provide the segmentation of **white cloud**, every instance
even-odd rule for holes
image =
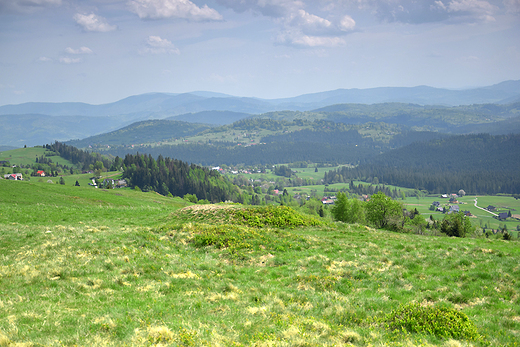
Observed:
[[[171,41],[162,38],[158,36],[150,36],[147,38],[146,45],[147,47],[139,53],[162,54],[166,53],[171,54],[180,54],[180,51],[173,45]]]
[[[84,30],[88,31],[107,32],[115,30],[117,27],[113,25],[108,24],[105,18],[98,16],[94,13],[87,15],[77,13],[74,16],[75,21],[81,26],[82,26]]]
[[[340,30],[347,31],[353,30],[356,24],[354,20],[349,15],[345,15],[341,20],[339,26]]]
[[[60,56],[59,62],[65,64],[71,64],[80,63],[82,61],[81,58],[62,57],[61,58]]]
[[[332,47],[344,44],[345,40],[341,37],[354,30],[356,23],[349,15],[338,15],[335,4],[329,4],[325,7],[325,11],[329,12],[329,16],[325,17],[311,13],[305,9],[310,5],[316,5],[312,2],[307,0],[307,5],[304,1],[296,0],[215,0],[220,4],[229,8],[238,13],[248,11],[268,17],[272,18],[280,27],[280,32],[278,36],[277,43],[290,45],[295,45],[299,47]]]
[[[38,58],[38,61],[43,62],[51,62],[52,60],[53,59],[43,56],[42,56]]]
[[[290,17],[288,21],[288,25],[300,28],[304,33],[317,35],[322,34],[326,34],[332,30],[334,30],[332,23],[328,20],[312,14],[310,14],[305,11],[300,9]]]
[[[344,38],[336,36],[315,36],[302,34],[301,32],[295,31],[287,31],[282,33],[278,36],[277,43],[292,46],[303,48],[330,47],[335,47],[343,45],[346,43]]]
[[[80,54],[91,54],[93,53],[91,49],[87,47],[81,47],[78,49],[74,49],[70,47],[67,47],[65,50],[66,53],[71,54],[79,55]]]
[[[203,7],[199,7],[189,0],[132,0],[128,2],[129,9],[143,19],[154,19],[175,18],[179,18],[196,21],[201,21],[210,20],[219,21],[224,18],[215,10],[205,5]]]

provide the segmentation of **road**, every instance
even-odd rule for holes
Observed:
[[[477,197],[475,197],[474,204],[474,206],[478,208],[495,216],[498,216],[498,214],[492,212],[487,210],[487,209],[477,206]]]

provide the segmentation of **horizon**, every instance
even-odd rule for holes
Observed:
[[[309,95],[331,92],[339,90],[365,90],[383,88],[410,88],[425,87],[453,91],[459,91],[470,90],[488,87],[507,82],[518,82],[519,80],[510,79],[498,82],[491,85],[472,86],[468,87],[452,88],[435,87],[427,85],[403,86],[395,87],[397,86],[385,86],[362,88],[358,88],[354,87],[350,88],[338,88],[307,93],[285,97],[269,98],[263,98],[255,96],[247,96],[235,95],[212,91],[204,90],[199,90],[187,92],[159,92],[155,91],[129,95],[115,100],[102,103],[91,103],[83,101],[27,101],[15,104],[0,104],[0,107],[7,106],[15,106],[24,104],[39,103],[45,104],[46,103],[50,104],[73,103],[85,104],[93,106],[99,106],[118,102],[128,98],[144,95],[161,94],[175,96],[185,94],[195,94],[199,93],[220,94],[225,95],[222,97],[243,98],[248,98],[271,101],[275,100],[288,99]]]

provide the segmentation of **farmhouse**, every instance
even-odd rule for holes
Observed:
[[[459,211],[459,206],[457,205],[454,205],[450,206],[450,214],[451,212],[458,213]]]
[[[499,213],[497,218],[500,220],[504,220],[508,218],[508,213],[506,212],[503,212]]]
[[[14,174],[10,174],[4,175],[4,179],[13,180],[23,180],[23,177],[21,173],[12,173]]]
[[[37,172],[37,176],[38,175],[42,177],[45,177],[45,172],[42,170],[38,170]]]

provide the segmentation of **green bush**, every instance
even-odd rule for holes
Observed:
[[[263,227],[267,226],[276,227],[287,227],[291,228],[301,226],[312,226],[321,225],[322,223],[316,219],[309,216],[305,216],[286,206],[266,206],[262,207],[257,207],[229,210],[228,212],[233,218],[235,222],[253,227]]]
[[[416,302],[410,304],[402,305],[397,309],[391,312],[386,318],[387,327],[393,330],[406,331],[413,333],[417,333],[430,334],[445,339],[454,338],[454,339],[477,340],[480,338],[475,325],[469,319],[465,314],[454,309],[446,307],[422,306]]]

